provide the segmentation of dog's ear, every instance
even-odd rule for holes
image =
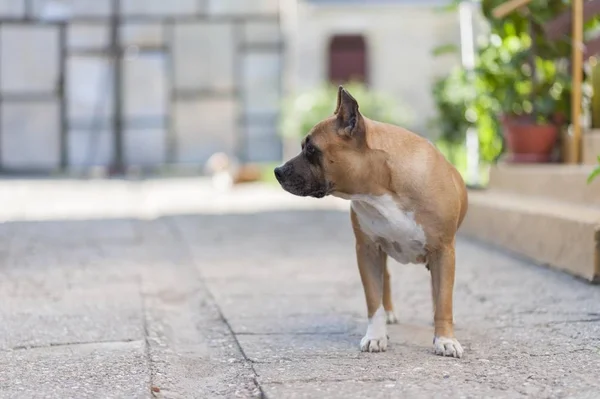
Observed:
[[[342,95],[342,91],[344,91],[343,85],[342,87],[341,84],[338,88],[337,94],[337,98],[336,107],[334,111],[334,115],[337,115],[339,112],[341,103]]]
[[[335,114],[337,118],[338,128],[340,133],[348,137],[354,136],[358,128],[358,124],[360,115],[358,102],[356,100],[347,90],[340,86],[338,90],[338,97],[336,110]]]

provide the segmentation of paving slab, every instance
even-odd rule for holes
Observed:
[[[17,250],[41,242],[57,247],[71,247],[79,245],[85,245],[92,246],[99,243],[132,244],[138,239],[138,233],[135,228],[136,224],[134,220],[122,219],[110,219],[108,220],[101,220],[87,221],[83,220],[63,221],[12,222],[0,224],[0,230],[1,246],[5,251],[11,248]]]
[[[124,283],[113,283],[110,287],[110,295],[107,295],[107,287],[103,286],[81,288],[76,287],[63,291],[49,291],[39,295],[11,297],[0,294],[0,349],[8,349],[93,342],[142,340],[144,336],[143,323],[142,303],[138,284]]]
[[[28,350],[0,351],[0,397],[10,399],[55,398],[59,399],[106,398],[150,398],[149,383],[150,377],[145,350],[144,341],[125,342],[60,346],[40,348]]]
[[[322,359],[356,359],[366,356],[371,356],[374,362],[378,360],[377,355],[373,356],[364,354],[358,350],[360,340],[364,334],[364,323],[358,323],[353,330],[335,333],[299,333],[249,334],[237,333],[238,339],[248,357],[257,363],[275,363],[296,360],[311,360],[316,361]],[[398,354],[405,353],[406,348],[420,352],[429,351],[431,343],[431,326],[423,324],[411,323],[402,323],[391,326],[388,331],[394,350]]]
[[[459,360],[435,357],[426,350],[412,350],[404,346],[400,352],[397,345],[394,350],[374,356],[370,354],[362,354],[357,358],[326,358],[321,361],[306,359],[276,363],[256,364],[256,368],[261,385],[318,382],[324,383],[346,381],[387,381],[400,386],[404,384],[422,386],[424,395],[442,397],[459,397],[472,395],[469,385],[473,382],[483,386],[502,391],[521,390],[525,387],[535,386],[540,392],[545,390],[551,396],[562,396],[567,391],[573,394],[598,390],[598,383],[593,379],[591,370],[597,366],[597,354],[586,352],[572,353],[568,358],[533,357],[529,355],[519,354],[477,359],[472,358]],[[448,379],[455,389],[450,396],[440,384]],[[581,367],[591,371],[582,373]],[[500,395],[500,397],[510,397],[510,395]]]
[[[362,322],[357,316],[345,314],[337,314],[333,313],[327,314],[320,313],[310,314],[288,315],[284,317],[256,318],[247,318],[227,317],[233,331],[237,334],[332,334],[351,333],[359,329]]]
[[[268,397],[296,399],[329,398],[367,398],[372,399],[415,398],[446,398],[450,397],[471,398],[514,397],[524,397],[524,392],[535,394],[540,392],[539,388],[524,389],[520,391],[513,388],[504,389],[491,387],[475,382],[466,382],[459,384],[448,380],[424,382],[380,381],[351,381],[330,381],[322,382],[318,381],[295,383],[265,384],[264,389]]]
[[[362,286],[353,284],[348,288],[342,285],[336,291],[330,283],[320,290],[319,287],[307,286],[303,295],[300,288],[296,289],[290,288],[289,292],[275,293],[270,293],[269,283],[248,279],[246,283],[257,288],[257,292],[248,292],[244,294],[233,294],[226,291],[225,284],[220,283],[216,285],[210,282],[208,283],[223,311],[229,315],[231,319],[243,318],[280,317],[304,315],[341,314],[355,315],[362,317],[367,308],[364,299],[356,296],[354,292],[362,290]],[[340,300],[340,296],[351,293],[346,300]],[[297,282],[295,287],[301,287],[302,282]],[[282,287],[287,286],[282,281]]]
[[[166,220],[147,221],[132,219],[112,222],[103,220],[43,222],[38,230],[34,224],[8,223],[2,226],[12,240],[5,243],[0,270],[0,349],[7,365],[14,369],[11,375],[7,373],[0,393],[13,397],[29,397],[37,388],[41,397],[172,397],[191,398],[222,397],[254,397],[260,395],[251,364],[243,356],[232,333],[211,296],[203,285],[194,261]],[[94,347],[99,356],[105,356],[107,362],[115,361],[114,369],[126,368],[129,360],[121,355],[111,360],[111,345],[135,344],[137,361],[143,376],[131,375],[137,384],[122,385],[120,381],[112,378],[109,371],[98,370],[98,380],[109,385],[114,380],[113,390],[105,393],[91,382],[82,366],[75,365],[73,369],[57,368],[58,372],[73,379],[73,383],[64,385],[61,378],[46,371],[50,360],[40,355],[46,353],[60,364],[69,361],[59,352],[47,352],[61,347],[68,354]],[[74,236],[57,236],[62,227]],[[39,379],[29,376],[39,372]]]
[[[125,230],[130,231],[131,222],[112,223],[100,221],[83,223],[70,221],[24,225],[20,223],[7,223],[0,226],[0,230],[7,240],[2,241],[3,252],[0,268],[0,349],[6,349],[112,341],[130,341],[143,339],[143,313],[139,277],[136,266],[127,268],[125,259],[131,260],[135,252],[134,248],[126,250],[119,240],[120,251],[110,250],[122,226],[128,226]]]
[[[161,253],[166,262],[155,262],[151,272],[143,274],[143,294],[146,332],[153,387],[159,390],[154,396],[168,398],[200,398],[237,397],[248,398],[261,396],[261,391],[256,382],[256,375],[251,363],[242,352],[228,323],[224,320],[218,304],[205,286],[188,248],[183,244],[177,228],[170,225],[170,220],[158,220],[154,229],[145,229],[145,242],[154,252]]]

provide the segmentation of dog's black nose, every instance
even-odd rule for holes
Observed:
[[[282,176],[282,174],[281,167],[276,167],[274,170],[274,173],[276,178],[280,183]]]

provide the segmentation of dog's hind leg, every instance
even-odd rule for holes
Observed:
[[[387,256],[384,256],[384,271],[383,294],[383,306],[386,313],[386,320],[387,324],[397,324],[398,320],[395,314],[391,289],[391,276],[388,269],[387,262]]]
[[[464,352],[459,342],[454,338],[453,319],[453,293],[455,274],[455,252],[454,241],[431,253],[429,261],[432,283],[432,295],[434,303],[434,322],[435,326],[434,343],[434,349],[436,354],[444,356],[461,357]]]

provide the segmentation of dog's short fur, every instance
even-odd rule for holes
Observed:
[[[351,200],[351,219],[356,240],[356,255],[368,309],[368,328],[360,344],[361,350],[372,352],[386,351],[388,338],[385,324],[397,322],[393,309],[389,275],[386,262],[388,255],[400,263],[425,263],[430,272],[434,315],[434,352],[439,355],[461,357],[464,350],[454,337],[453,324],[453,290],[455,275],[455,235],[466,214],[468,203],[466,187],[460,174],[429,141],[402,128],[368,119],[360,113],[358,103],[341,85],[338,92],[337,106],[333,115],[317,124],[302,141],[302,150],[297,156],[275,169],[276,178],[285,190],[295,195],[321,198],[327,194]]]

